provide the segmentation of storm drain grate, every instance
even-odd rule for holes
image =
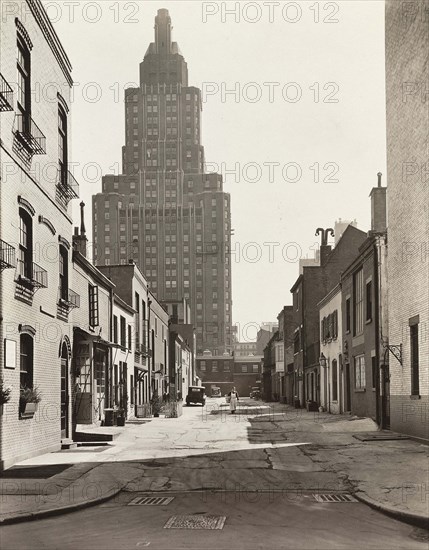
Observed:
[[[349,494],[313,494],[314,499],[318,502],[323,503],[334,503],[353,502],[357,502],[355,498]]]
[[[137,497],[128,503],[128,505],[141,506],[155,506],[166,505],[170,503],[175,497]]]
[[[199,515],[190,515],[172,516],[165,525],[164,528],[169,529],[202,529],[206,530],[223,529],[226,520],[226,516],[218,516],[197,514]]]

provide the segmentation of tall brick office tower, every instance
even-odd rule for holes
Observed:
[[[125,90],[125,115],[126,143],[122,150],[122,175],[105,175],[102,180],[102,192],[93,197],[94,259],[97,265],[125,263],[132,259],[140,266],[158,300],[172,304],[187,299],[191,308],[192,320],[197,329],[197,354],[207,349],[217,354],[231,349],[231,330],[230,195],[224,192],[220,174],[204,174],[204,149],[201,143],[201,93],[199,89],[188,85],[187,65],[176,42],[171,41],[171,19],[167,10],[160,9],[155,19],[155,42],[151,43],[140,66],[140,87]]]

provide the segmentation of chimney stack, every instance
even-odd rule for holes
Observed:
[[[371,232],[382,233],[387,230],[387,216],[386,197],[387,187],[382,187],[381,182],[382,175],[380,171],[377,175],[378,179],[377,187],[374,187],[371,191],[370,195],[371,201]]]
[[[80,214],[81,218],[80,225],[80,235],[79,232],[79,228],[77,227],[74,228],[73,243],[73,248],[85,257],[87,257],[87,241],[85,225],[84,220],[84,211],[85,203],[82,201],[80,204]]]

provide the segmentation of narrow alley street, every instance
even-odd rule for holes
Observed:
[[[33,471],[28,482],[34,483],[39,471],[39,482],[53,484],[63,476],[73,477],[73,470],[84,472],[102,468],[100,483],[120,483],[121,490],[112,498],[95,506],[59,516],[21,524],[3,526],[1,534],[2,548],[110,548],[244,548],[248,549],[321,548],[346,548],[353,539],[359,548],[427,548],[427,539],[421,529],[389,518],[355,499],[356,483],[343,467],[347,460],[347,447],[354,445],[353,454],[364,444],[353,438],[353,432],[369,432],[374,429],[369,420],[311,414],[289,408],[270,407],[259,402],[243,402],[237,415],[231,415],[221,400],[208,400],[206,407],[184,407],[184,414],[178,419],[153,419],[147,423],[131,424],[124,429],[110,428],[111,432],[122,432],[112,444],[100,446],[84,446],[27,460],[9,472],[7,482],[13,483],[13,472],[24,472]],[[337,459],[327,456],[328,448],[338,448]],[[8,495],[3,494],[2,507],[8,504]],[[99,490],[88,482],[87,491]],[[392,442],[407,447],[409,441]],[[57,495],[51,491],[52,503]]]

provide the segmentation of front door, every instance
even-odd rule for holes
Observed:
[[[345,366],[345,394],[344,411],[346,412],[351,411],[351,389],[350,368],[350,363],[346,363]]]
[[[68,362],[67,358],[61,358],[61,396],[60,400],[61,434],[61,438],[63,439],[67,438],[68,434],[68,367]]]

